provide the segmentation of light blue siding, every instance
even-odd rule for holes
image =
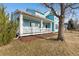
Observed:
[[[35,27],[39,27],[40,28],[41,26],[40,22],[38,21],[30,20],[32,21],[30,22],[35,24]],[[38,25],[39,23],[39,26]]]
[[[43,23],[43,27],[46,28],[50,28],[50,23]]]
[[[58,32],[58,27],[57,29],[58,25],[58,21],[59,21],[57,17],[53,18],[55,17],[50,13],[47,17],[46,15],[47,18],[53,21],[52,26],[52,31],[54,32]]]
[[[27,19],[23,19],[23,25],[24,27],[28,26],[28,27],[32,26],[32,23],[34,23],[36,27],[37,24],[41,25],[40,24],[40,22],[32,20]],[[39,27],[40,27],[40,26],[39,25]]]
[[[47,17],[46,15],[47,18],[53,21],[54,21],[54,16],[50,13]],[[52,30],[54,33],[54,23],[52,23]],[[50,26],[50,25],[49,24],[49,26]]]
[[[47,28],[50,28],[50,23],[48,23],[47,26]]]
[[[23,19],[23,27],[27,27],[26,26],[30,27],[30,21],[27,19]]]
[[[52,24],[52,31],[54,31],[54,21]]]
[[[54,20],[54,16],[52,14],[48,14],[50,15],[46,16],[48,19],[53,20]]]
[[[39,24],[40,25],[39,28],[41,27],[41,23],[37,21],[27,19],[23,19],[23,27],[27,27],[26,26],[30,27],[32,24],[30,23],[35,23],[35,25]],[[43,23],[43,27],[45,28],[47,28],[45,27],[50,28],[50,23]]]

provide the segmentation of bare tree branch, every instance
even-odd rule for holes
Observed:
[[[74,9],[79,9],[79,6],[77,3],[78,6],[74,7],[72,7],[76,5],[76,3],[72,3],[70,4],[66,4],[65,9],[69,8]]]
[[[57,12],[56,9],[58,9],[53,7],[55,6],[51,4],[47,4],[45,3],[44,5],[49,8],[50,8],[52,13],[54,14],[54,16],[58,17],[59,21],[59,25],[58,38],[56,39],[63,41],[64,39],[64,21],[66,14],[67,16],[67,18],[71,16],[68,16],[66,13],[70,11],[70,13],[68,14],[72,15],[73,18],[75,13],[75,12],[74,8],[75,9],[79,9],[79,4],[75,3],[60,3],[58,7],[60,8],[58,10],[60,11],[60,15],[59,15],[55,12]],[[76,10],[76,11],[77,11],[78,10]],[[72,13],[74,14],[71,14]]]
[[[79,6],[75,7],[70,6],[71,9],[79,9]]]
[[[74,5],[75,5],[75,3],[71,4],[73,3],[69,4],[71,3],[65,5],[65,9],[66,9]]]
[[[53,7],[49,6],[48,4],[44,3],[44,5],[52,10],[51,12],[57,17],[59,17],[59,15],[57,15],[57,14]]]

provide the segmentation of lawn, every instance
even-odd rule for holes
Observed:
[[[44,55],[51,56],[60,56],[64,55],[67,56],[65,55],[70,56],[75,55],[79,55],[79,32],[77,31],[71,31],[73,32],[68,31],[67,32],[66,31],[64,35],[65,37],[65,41],[63,42],[54,40],[57,38],[57,35],[52,35],[50,38],[46,39],[37,40],[33,40],[29,42],[30,41],[24,42],[23,42],[19,40],[14,40],[10,43],[7,45],[0,47],[0,55],[6,55],[19,56],[23,56],[21,55],[26,56],[30,55],[34,56],[38,56],[42,55],[46,56]]]

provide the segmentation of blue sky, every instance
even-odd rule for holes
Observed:
[[[43,13],[47,11],[48,9],[43,6],[42,4],[38,3],[4,3],[4,6],[8,7],[6,8],[8,12],[9,13],[13,12],[17,9],[22,10],[26,10],[27,8],[32,9],[38,10],[39,11]],[[74,18],[78,18],[79,16],[79,11],[79,10],[75,10],[77,11],[76,14],[78,14],[78,16],[73,17]],[[68,16],[68,18],[67,16],[65,21],[68,21],[70,17],[71,19],[72,17],[72,16]],[[55,7],[58,8],[58,6]]]
[[[22,10],[26,10],[27,8],[32,9],[33,9],[37,10],[43,12],[47,11],[47,8],[43,7],[42,6],[41,4],[37,3],[5,3],[7,4],[3,4],[8,8],[6,8],[9,13],[12,12],[13,12],[17,9]],[[38,10],[38,9],[39,9],[40,10]]]

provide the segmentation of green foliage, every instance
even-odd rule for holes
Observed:
[[[9,21],[9,17],[7,13],[6,12],[5,7],[2,5],[0,5],[0,45],[4,45],[8,43],[15,37],[16,33],[17,23],[12,21]]]

